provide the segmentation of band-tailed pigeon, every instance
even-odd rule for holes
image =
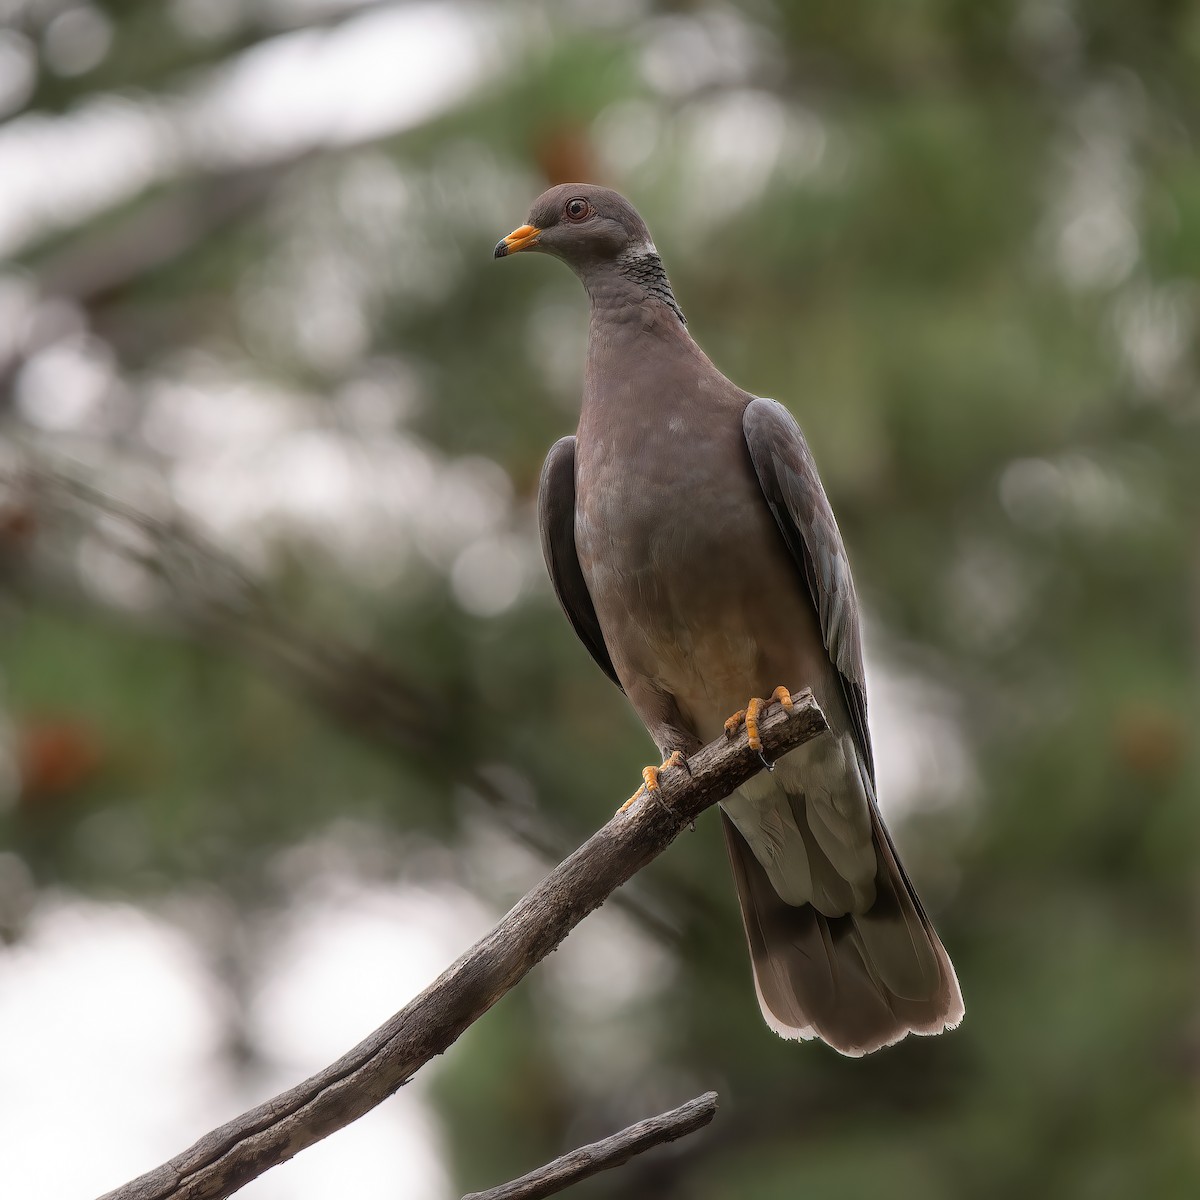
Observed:
[[[598,185],[568,184],[547,190],[533,205],[528,220],[495,247],[496,258],[530,249],[559,257],[580,277],[591,303],[582,410],[577,435],[559,440],[547,456],[539,491],[540,540],[555,591],[576,632],[600,667],[625,693],[669,765],[720,734],[734,708],[754,741],[763,697],[809,686],[827,716],[829,732],[793,751],[722,802],[722,820],[750,949],[758,998],[767,1025],[785,1038],[819,1037],[846,1055],[862,1055],[914,1033],[934,1034],[957,1024],[965,1013],[954,969],[902,865],[877,807],[865,694],[858,606],[844,546],[805,439],[785,407],[742,391],[721,374],[692,339],[645,223],[622,196]],[[658,768],[646,769],[646,790],[656,789]]]

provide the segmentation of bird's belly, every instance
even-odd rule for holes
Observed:
[[[781,683],[794,691],[811,686],[820,702],[829,691],[833,673],[821,642],[812,605],[753,477],[731,480],[712,494],[683,493],[668,486],[593,490],[588,504],[577,509],[576,537],[593,601],[615,666],[636,708],[643,688],[671,697],[689,730],[705,742],[718,735],[725,719],[752,695],[767,695]]]

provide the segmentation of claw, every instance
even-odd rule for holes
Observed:
[[[663,804],[655,794],[660,791],[659,775],[668,768],[683,766],[691,774],[690,767],[680,750],[676,750],[659,766],[647,766],[642,770],[643,784],[617,811],[621,813],[625,811],[635,803],[643,794],[656,799],[658,803]]]

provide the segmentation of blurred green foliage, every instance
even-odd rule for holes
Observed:
[[[523,883],[479,871],[480,821],[498,840],[531,831],[565,851],[627,794],[653,748],[559,617],[537,562],[531,503],[544,449],[573,426],[585,300],[568,273],[542,260],[494,266],[488,251],[545,184],[586,172],[631,194],[654,232],[695,336],[728,375],[796,412],[823,467],[870,615],[871,668],[890,677],[898,741],[912,737],[905,710],[931,703],[939,720],[908,808],[892,821],[959,970],[968,1010],[960,1031],[855,1062],[777,1041],[759,1021],[723,852],[710,821],[648,870],[631,891],[657,918],[620,917],[633,973],[648,955],[658,980],[615,1004],[587,1004],[579,959],[540,969],[450,1052],[435,1081],[457,1185],[481,1188],[710,1085],[724,1097],[711,1134],[579,1189],[581,1195],[723,1197],[1186,1197],[1197,1193],[1197,635],[1200,628],[1200,157],[1200,9],[1174,0],[1128,5],[1076,2],[645,3],[454,7],[491,50],[476,85],[447,107],[395,131],[279,149],[191,142],[151,180],[19,240],[2,280],[33,288],[35,319],[1,365],[5,448],[61,464],[168,520],[190,456],[237,393],[278,397],[281,428],[363,447],[362,471],[387,474],[373,447],[416,446],[435,475],[414,477],[424,516],[401,510],[358,558],[341,552],[354,529],[283,521],[223,525],[197,500],[182,507],[262,584],[261,602],[321,644],[357,646],[428,699],[423,749],[400,746],[362,711],[302,682],[266,636],[238,637],[239,610],[189,612],[186,587],[128,594],[95,584],[95,514],[42,512],[36,490],[4,494],[0,660],[16,770],[0,836],[44,886],[156,900],[197,883],[232,896],[244,918],[289,900],[279,850],[356,822],[394,850],[393,878],[448,874],[504,907]],[[330,31],[357,19],[356,5],[225,5],[222,28],[181,20],[196,5],[104,4],[109,48],[90,70],[59,75],[43,61],[9,128],[115,96],[181,128],[204,80],[297,25]],[[60,344],[110,363],[104,392],[77,421],[45,419],[42,365]],[[455,543],[457,480],[499,466],[477,534]],[[202,433],[156,439],[149,415],[172,386],[203,414]],[[44,58],[48,5],[15,5],[14,34]],[[516,564],[524,583],[493,604],[487,572]],[[31,894],[0,916],[14,939]]]

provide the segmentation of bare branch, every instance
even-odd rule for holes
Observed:
[[[655,1146],[673,1141],[706,1126],[712,1119],[718,1107],[718,1093],[708,1092],[672,1110],[636,1123],[613,1135],[575,1150],[517,1179],[488,1190],[469,1194],[462,1200],[536,1200],[557,1193],[594,1174],[617,1166]]]
[[[106,1200],[217,1200],[366,1113],[401,1087],[423,1064],[443,1052],[611,894],[662,852],[697,816],[750,779],[763,765],[742,734],[734,740],[719,739],[703,748],[683,767],[665,772],[656,800],[645,798],[607,823],[518,902],[501,921],[400,1012],[327,1069],[213,1131],[174,1159],[106,1195]],[[793,713],[773,709],[759,726],[765,753],[777,758],[827,729],[824,716],[808,691],[796,695]]]

